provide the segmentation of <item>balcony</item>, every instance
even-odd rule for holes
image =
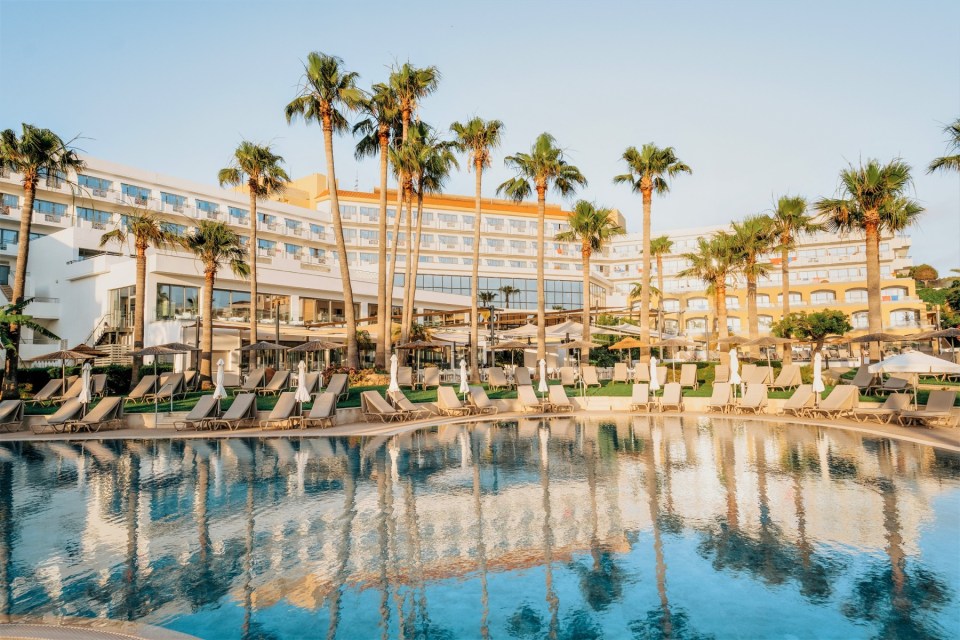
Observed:
[[[204,211],[199,211],[200,217],[209,220],[213,220],[218,221],[222,219],[220,212],[215,210],[208,210]]]
[[[44,182],[46,189],[60,189],[64,185],[64,181],[60,178],[52,177],[47,177]]]
[[[258,224],[258,229],[262,231],[267,231],[276,232],[279,228],[279,224],[275,223],[260,221]]]
[[[302,227],[296,226],[298,227],[288,227],[288,231],[289,231],[295,236],[300,237],[304,236],[305,232]]]
[[[439,223],[439,228],[444,229],[448,229],[457,230],[461,228],[460,222],[455,221],[444,221]]]
[[[15,206],[7,205],[0,205],[0,216],[12,216],[15,210],[19,210],[19,205]]]
[[[446,251],[458,251],[458,245],[454,243],[440,243],[439,246],[440,249]]]

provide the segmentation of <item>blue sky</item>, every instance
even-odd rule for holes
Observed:
[[[363,87],[386,78],[392,63],[435,64],[444,74],[439,91],[422,104],[421,118],[441,128],[474,115],[505,121],[505,143],[486,180],[486,196],[509,175],[501,156],[526,149],[540,131],[552,132],[590,182],[580,195],[622,210],[632,231],[640,226],[640,199],[611,178],[624,169],[620,157],[625,147],[650,141],[673,146],[695,173],[675,180],[671,195],[654,201],[654,231],[722,223],[769,208],[775,196],[788,192],[814,198],[835,193],[839,169],[862,158],[900,156],[914,166],[916,195],[928,210],[914,235],[914,258],[944,269],[960,267],[960,175],[925,175],[925,164],[946,150],[942,127],[960,115],[960,2],[523,2],[415,2],[403,10],[395,2],[66,2],[0,0],[0,127],[27,121],[52,128],[65,136],[82,135],[82,150],[109,160],[211,184],[241,138],[273,143],[296,176],[324,169],[320,129],[284,123],[283,108],[294,95],[307,51],[335,53],[360,74]],[[351,138],[341,138],[335,147],[340,186],[370,189],[376,182],[376,161],[354,162]],[[472,176],[464,172],[450,181],[449,192],[472,193]]]

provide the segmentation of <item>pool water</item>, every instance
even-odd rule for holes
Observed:
[[[444,426],[389,438],[285,438],[0,444],[0,614],[95,617],[154,624],[203,638],[577,638],[955,638],[960,636],[960,456],[922,446],[858,435],[834,429],[676,416],[603,421],[527,420]]]

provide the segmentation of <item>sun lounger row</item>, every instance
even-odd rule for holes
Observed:
[[[32,429],[34,433],[55,432],[59,433],[84,431],[97,432],[106,427],[111,426],[118,429],[123,423],[123,402],[121,397],[104,397],[83,416],[83,405],[76,397],[66,400],[55,413],[49,416],[45,416],[33,425]]]

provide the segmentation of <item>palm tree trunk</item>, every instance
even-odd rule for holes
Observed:
[[[212,366],[212,343],[213,333],[212,329],[213,317],[213,302],[212,297],[216,274],[215,268],[208,265],[205,269],[203,311],[200,368],[200,382],[209,382],[211,378]]]
[[[663,258],[661,254],[657,254],[657,261],[658,297],[658,304],[659,316],[662,323],[664,308],[664,295]],[[663,338],[664,327],[660,324],[658,324],[658,330],[660,337],[661,342]]]
[[[137,241],[136,252],[136,272],[135,295],[134,324],[134,351],[140,351],[144,345],[145,315],[146,261],[146,246]],[[131,381],[131,388],[135,387],[140,377],[140,368],[142,364],[142,357],[134,356],[132,364]]]
[[[875,212],[867,212],[864,230],[865,230],[867,282],[868,296],[868,324],[870,333],[878,333],[883,331],[882,309],[881,302],[881,284],[879,254],[879,239],[878,216]],[[871,360],[876,362],[882,359],[879,343],[871,343]]]
[[[392,340],[393,309],[393,300],[396,271],[396,264],[399,242],[399,233],[403,211],[403,194],[402,183],[398,181],[395,217],[392,233],[392,243],[390,249],[390,264],[386,286],[387,320],[385,346],[385,353],[390,354],[392,350],[391,344]]]
[[[15,269],[13,293],[13,303],[19,303],[23,301],[25,294],[25,284],[29,254],[29,242],[36,191],[36,178],[24,179],[24,206],[22,210],[19,230],[17,259]],[[17,325],[10,325],[10,337],[12,344],[12,348],[6,349],[2,395],[2,399],[15,399],[19,398],[17,379],[21,328]]]
[[[591,333],[590,324],[591,315],[590,286],[590,272],[591,250],[589,245],[586,240],[582,246],[583,272],[583,299],[582,322],[583,326],[582,339],[585,342],[589,342]],[[585,353],[586,357],[581,359],[589,363],[590,348],[586,348]]]
[[[715,303],[717,323],[717,334],[718,340],[725,338],[729,336],[727,325],[726,290],[726,284],[723,282],[715,285]],[[721,348],[718,341],[718,350],[721,364],[729,364],[729,358],[728,351]]]
[[[479,384],[480,380],[478,360],[479,324],[479,305],[478,301],[479,289],[479,279],[481,203],[482,172],[483,168],[482,162],[478,161],[475,164],[475,206],[471,285],[471,323],[470,344],[471,350],[469,356],[471,382]]]
[[[545,250],[544,246],[545,240],[545,202],[546,184],[538,183],[536,187],[537,191],[538,218],[537,241],[537,286],[538,290],[537,311],[537,358],[538,362],[546,357],[545,305],[545,275],[544,271],[545,261]]]
[[[338,254],[338,259],[342,285],[343,289],[347,352],[346,357],[346,367],[353,369],[359,369],[359,357],[356,333],[357,327],[352,287],[341,218],[339,208],[338,187],[335,172],[332,139],[333,134],[331,117],[326,113],[323,117],[323,127],[328,181],[331,203],[331,211]]]
[[[781,250],[782,292],[782,317],[786,317],[790,313],[789,290],[789,251],[788,246],[790,239],[790,234],[784,233],[781,238],[781,243],[783,247]],[[788,345],[783,346],[783,364],[787,365],[792,363],[792,348]]]
[[[649,320],[651,272],[652,268],[651,243],[651,222],[652,188],[642,188],[643,216],[643,266],[640,315],[640,341],[646,344],[650,344],[650,329]],[[647,362],[649,358],[644,358],[644,354],[649,355],[649,348],[641,348],[641,362]]]
[[[747,284],[747,299],[748,335],[751,340],[758,338],[759,331],[757,309],[757,275],[749,273],[746,278]]]
[[[258,326],[257,317],[258,305],[257,294],[258,282],[257,277],[258,231],[257,200],[254,188],[254,180],[249,186],[250,194],[250,257],[249,263],[250,269],[250,337],[249,344],[253,344],[258,341]],[[279,344],[279,335],[275,338]],[[249,357],[253,357],[252,351]]]
[[[378,258],[379,283],[378,288],[377,309],[378,337],[375,354],[375,366],[381,369],[385,369],[387,360],[387,343],[389,335],[389,319],[392,305],[387,302],[387,277],[388,270],[386,261],[387,257],[387,194],[388,164],[388,150],[389,138],[381,134],[379,141],[380,145],[380,180]]]
[[[413,254],[411,268],[411,281],[414,285],[408,289],[408,300],[405,306],[405,318],[408,335],[412,329],[415,288],[418,272],[421,245],[422,225],[422,217],[423,199],[422,192],[418,192],[417,201],[417,210],[416,241]]]
[[[406,255],[404,273],[404,299],[401,320],[401,343],[405,343],[409,341],[409,334],[410,328],[407,323],[408,295],[411,289],[415,289],[415,282],[411,282],[412,264],[411,265],[413,247],[412,206],[412,184],[405,186],[405,195],[407,215],[405,222],[405,233]]]

